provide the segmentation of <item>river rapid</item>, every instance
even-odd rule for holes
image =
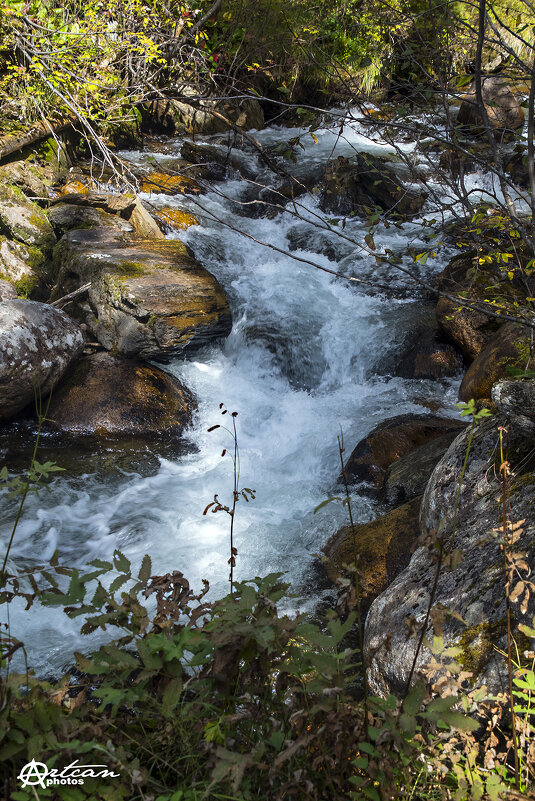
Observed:
[[[237,580],[284,571],[297,593],[296,605],[311,604],[320,594],[313,556],[345,520],[344,508],[333,502],[314,515],[314,508],[334,492],[340,467],[337,438],[342,429],[348,457],[357,442],[382,420],[403,413],[426,413],[430,407],[453,416],[459,380],[425,381],[392,377],[404,340],[433,316],[433,304],[418,288],[376,264],[374,258],[337,236],[336,231],[320,231],[307,221],[318,213],[318,197],[313,193],[300,197],[300,220],[289,202],[286,213],[259,217],[246,216],[240,202],[249,199],[251,185],[275,182],[253,152],[240,154],[252,184],[236,171],[198,197],[141,196],[157,207],[174,206],[192,212],[201,223],[180,234],[200,262],[218,278],[228,294],[234,321],[230,338],[166,365],[198,398],[198,410],[187,439],[192,449],[175,459],[159,457],[156,470],[115,469],[108,473],[62,474],[51,480],[50,489],[28,499],[12,552],[12,566],[19,568],[49,559],[57,548],[64,564],[81,565],[93,558],[109,559],[117,547],[137,566],[146,552],[152,556],[154,573],[181,570],[196,590],[208,578],[213,597],[228,591],[229,517],[223,513],[202,515],[216,493],[224,504],[230,502],[233,480],[231,459],[220,454],[233,443],[223,427],[208,433],[210,427],[229,419],[220,416],[219,403],[237,413],[241,485],[256,490],[255,501],[239,503],[236,515]],[[42,674],[54,673],[68,665],[73,650],[94,648],[99,635],[82,638],[78,625],[58,610],[10,605],[11,633],[25,641],[29,663]],[[297,147],[297,163],[286,165],[295,173],[304,175],[320,169],[331,157],[362,151],[385,153],[385,145],[370,140],[358,124],[347,125],[341,138],[338,123],[310,135],[303,131],[272,126],[254,134],[265,148],[303,133],[303,149]],[[387,247],[412,264],[407,247],[424,250],[429,247],[419,219],[398,226],[379,227],[374,236],[378,250]],[[405,290],[393,296],[334,277],[260,243],[267,244],[342,273],[390,283]],[[180,153],[181,140],[163,141],[161,150],[123,153],[133,164],[164,163]],[[356,521],[367,521],[381,513],[380,504],[355,487],[352,505]],[[443,269],[454,250],[445,247],[418,269],[427,278]],[[347,219],[343,234],[361,243],[366,233],[365,222],[355,217]],[[0,527],[1,540],[7,541],[15,512],[15,501],[3,501],[4,513]],[[197,137],[196,142],[221,143],[221,137]],[[414,144],[399,143],[410,155]],[[434,211],[424,206],[424,217]]]

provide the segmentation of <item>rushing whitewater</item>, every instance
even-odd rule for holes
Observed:
[[[220,455],[232,442],[223,428],[209,433],[207,429],[228,419],[220,416],[219,403],[237,412],[241,485],[257,490],[255,501],[239,503],[236,516],[237,580],[277,571],[285,572],[303,598],[307,595],[314,556],[345,518],[341,505],[332,503],[314,515],[313,509],[333,491],[340,468],[336,436],[343,430],[347,456],[358,441],[383,419],[407,412],[425,413],[430,402],[453,414],[457,382],[412,381],[391,377],[403,338],[433,310],[414,287],[395,299],[331,276],[260,243],[264,243],[349,275],[407,284],[377,268],[373,258],[330,232],[321,232],[289,212],[259,219],[243,216],[235,202],[246,199],[249,183],[237,174],[196,198],[149,196],[155,206],[173,205],[192,212],[201,222],[181,235],[201,263],[217,277],[229,296],[235,325],[227,341],[174,361],[167,367],[196,394],[199,406],[193,429],[187,434],[193,449],[175,461],[161,458],[158,471],[150,475],[114,471],[109,477],[60,475],[51,482],[50,490],[29,498],[12,552],[12,566],[28,566],[48,559],[57,548],[65,565],[82,565],[91,558],[109,559],[117,547],[136,565],[150,552],[155,573],[181,569],[196,590],[206,577],[215,595],[228,592],[228,516],[202,512],[217,492],[222,503],[230,502],[233,477],[230,457]],[[13,603],[10,612],[11,632],[25,641],[30,663],[44,673],[64,667],[73,649],[90,648],[96,641],[78,635],[79,625],[58,611],[35,606],[29,614]],[[385,145],[370,143],[355,124],[339,139],[338,128],[316,132],[318,143],[306,134],[293,171],[308,170],[336,155],[350,155],[352,150],[384,151]],[[427,247],[417,221],[375,232],[376,245],[405,255],[408,245],[423,250]],[[354,510],[356,520],[367,520],[381,512],[377,504],[355,489]],[[273,127],[254,134],[265,147],[304,132]],[[260,182],[271,180],[255,155],[243,154],[249,171]],[[349,218],[343,233],[361,243],[366,232],[363,221]],[[3,542],[8,540],[16,503],[8,502],[0,530]],[[165,153],[149,155],[158,163],[180,153],[181,141],[166,143]],[[301,199],[303,216],[317,214],[317,198],[308,195]],[[442,269],[451,253],[445,252],[425,267],[429,275]],[[147,153],[124,154],[136,164],[147,161]]]

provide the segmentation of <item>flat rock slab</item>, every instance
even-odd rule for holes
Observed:
[[[56,257],[59,270],[55,295],[62,296],[80,285],[91,282],[87,305],[78,306],[78,313],[104,347],[130,358],[154,359],[164,361],[187,348],[198,347],[229,334],[232,326],[231,313],[225,293],[216,278],[191,257],[183,244],[176,240],[153,241],[135,237],[107,228],[96,228],[89,230],[75,230],[67,233],[56,248]]]
[[[177,379],[152,365],[125,359],[101,352],[90,356],[75,365],[54,394],[48,413],[51,427],[71,436],[132,436],[147,437],[164,433],[180,433],[190,422],[195,403],[191,394]]]
[[[0,304],[0,420],[9,418],[34,401],[37,395],[45,396],[53,389],[70,365],[82,351],[84,343],[83,336],[77,324],[62,311],[46,304],[20,299],[7,299]]]

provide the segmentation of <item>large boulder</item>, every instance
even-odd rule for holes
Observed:
[[[87,303],[73,305],[73,313],[85,322],[94,335],[105,348],[130,358],[165,360],[187,348],[198,347],[230,333],[232,321],[226,296],[218,281],[191,256],[179,240],[146,240],[108,228],[68,231],[58,245],[55,252],[58,275],[54,296],[63,296],[79,286],[91,282]]]
[[[71,436],[84,436],[151,437],[162,434],[178,434],[191,422],[191,414],[195,404],[189,391],[175,378],[152,365],[123,359],[101,351],[78,362],[70,371],[53,395],[47,416],[51,427]]]
[[[412,549],[417,539],[419,529],[418,520],[421,498],[417,498],[370,522],[355,525],[353,531],[350,526],[343,526],[327,543],[323,549],[327,558],[326,567],[329,578],[334,581],[339,575],[343,574],[344,566],[357,563],[361,583],[360,588],[361,593],[362,611],[366,612],[372,602],[394,579],[409,562]]]
[[[152,102],[145,113],[150,126],[154,126],[170,134],[174,134],[182,132],[190,133],[211,134],[225,132],[234,126],[242,130],[257,129],[262,129],[264,125],[264,115],[258,100],[251,98],[216,100],[205,98],[200,98],[189,103],[171,99],[159,99]]]
[[[459,389],[459,399],[466,402],[471,399],[479,400],[491,398],[491,389],[498,381],[506,376],[509,368],[522,369],[530,364],[530,329],[513,323],[508,323],[503,325],[470,365],[464,376]]]
[[[429,415],[415,415],[407,414],[387,420],[380,424],[358,443],[345,464],[345,471],[349,481],[362,481],[371,483],[377,490],[382,487],[387,469],[394,462],[424,444],[446,434],[454,436],[465,427],[465,423],[459,420]]]
[[[45,213],[39,206],[32,202],[16,187],[5,184],[0,184],[0,232],[29,246],[35,246],[44,250],[51,249],[56,240],[50,223]]]
[[[535,499],[535,480],[529,460],[535,446],[535,420],[523,416],[525,397],[504,389],[496,400],[511,411],[508,418],[501,414],[477,426],[465,467],[470,431],[459,435],[435,468],[423,498],[420,516],[420,534],[431,542],[416,549],[409,564],[386,590],[374,601],[368,615],[365,633],[365,650],[369,663],[368,675],[371,692],[382,694],[403,692],[416,652],[418,637],[426,615],[437,569],[435,538],[440,536],[445,558],[439,573],[434,604],[440,621],[445,647],[460,646],[459,664],[473,674],[471,681],[476,685],[487,684],[491,693],[503,691],[507,685],[506,662],[498,650],[506,648],[506,613],[504,559],[498,536],[491,534],[497,529],[503,491],[496,451],[499,426],[508,425],[504,454],[512,471],[510,497],[514,521],[525,520],[513,550],[527,553],[527,563],[532,564],[535,557],[535,528],[532,512]],[[524,615],[518,602],[512,604],[513,634],[521,622],[531,625],[535,607],[531,597]],[[415,679],[430,659],[430,651],[424,645],[417,659]],[[457,496],[463,470],[464,476],[456,515]],[[426,634],[431,635],[431,623]]]
[[[0,304],[0,420],[13,416],[39,396],[46,396],[56,385],[70,365],[82,352],[84,341],[80,328],[65,313],[49,305],[21,299],[7,299]]]
[[[502,77],[498,75],[482,77],[482,97],[491,129],[499,134],[511,133],[524,125],[524,112],[518,100]],[[469,88],[468,92],[463,96],[457,119],[458,123],[470,133],[481,134],[485,131],[483,116],[477,102],[475,80]]]
[[[324,176],[324,186],[320,199],[320,206],[325,211],[342,214],[349,214],[355,212],[367,215],[377,207],[384,211],[394,213],[404,217],[416,216],[421,210],[427,196],[424,192],[405,185],[397,174],[393,165],[380,158],[373,157],[368,154],[360,154],[354,159],[350,160],[341,156],[326,166]]]

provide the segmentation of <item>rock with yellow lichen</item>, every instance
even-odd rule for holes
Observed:
[[[344,526],[331,538],[323,549],[327,558],[326,567],[329,578],[334,581],[344,570],[344,565],[357,563],[360,579],[361,600],[364,612],[379,594],[384,591],[410,560],[411,550],[419,535],[418,519],[421,496],[368,523],[354,525],[353,529],[349,526]]]
[[[91,332],[106,349],[129,357],[165,361],[177,353],[200,346],[229,334],[232,323],[230,310],[224,290],[214,276],[201,266],[178,240],[149,240],[109,228],[96,228],[88,230],[73,230],[64,235],[55,252],[57,279],[54,296],[59,297],[86,283],[91,283],[87,299],[73,305],[73,314],[87,324]]]

